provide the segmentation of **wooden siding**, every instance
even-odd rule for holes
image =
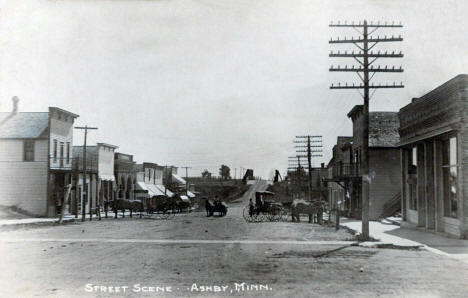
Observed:
[[[35,140],[35,157],[33,162],[23,162],[23,140],[0,140],[0,205],[7,206],[15,206],[33,215],[42,216],[46,216],[47,178],[47,140]]]
[[[400,176],[401,172],[400,165],[400,153],[398,148],[370,148],[370,173],[375,175],[370,184],[370,220],[375,220],[379,218],[383,211],[384,205],[393,199],[397,193],[401,191],[401,180]]]

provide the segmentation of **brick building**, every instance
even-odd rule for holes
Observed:
[[[15,96],[13,112],[7,113],[0,113],[0,205],[7,206],[14,206],[32,215],[41,216],[55,216],[64,193],[64,187],[71,182],[72,156],[73,124],[78,115],[56,107],[49,107],[48,112],[18,112],[18,100]]]
[[[401,171],[403,226],[423,227],[429,231],[442,232],[460,238],[468,238],[468,197],[464,194],[468,193],[468,175],[463,175],[468,169],[468,74],[459,75],[421,97],[413,99],[411,103],[400,109],[399,118],[401,126],[399,130],[400,135]]]

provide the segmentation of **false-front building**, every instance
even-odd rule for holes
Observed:
[[[403,225],[422,227],[429,231],[442,232],[460,238],[468,238],[468,163],[468,75],[459,75],[423,96],[419,98],[414,98],[411,103],[400,109],[399,115],[400,123],[401,169]]]
[[[14,110],[10,113],[0,113],[0,205],[14,207],[36,216],[55,216],[60,208],[66,185],[71,183],[73,131],[73,124],[78,115],[55,107],[49,107],[48,112],[18,112],[18,99],[14,98]]]

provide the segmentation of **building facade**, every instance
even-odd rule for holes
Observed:
[[[18,100],[14,97],[14,107],[12,113],[0,113],[0,205],[13,206],[25,212],[35,216],[55,216],[60,211],[66,185],[71,184],[72,154],[73,132],[73,124],[78,115],[56,107],[49,107],[48,112],[18,112]]]
[[[86,184],[84,183],[83,158],[83,146],[73,146],[73,185],[75,186],[71,196],[73,201],[71,205],[71,213],[76,214],[76,209],[81,215],[82,202],[85,200],[86,213],[88,213],[90,207],[103,207],[104,201],[108,201],[114,199],[114,192],[116,188],[115,184],[114,167],[114,151],[119,147],[112,145],[98,142],[96,146],[86,146]]]
[[[132,200],[134,199],[134,192],[136,181],[135,163],[133,160],[133,155],[116,152],[114,155],[114,171],[116,187],[115,190],[114,198],[120,198]]]
[[[369,112],[369,220],[376,220],[396,212],[400,206],[401,188],[401,179],[398,178],[400,170],[398,142],[399,138],[398,130],[399,124],[397,112]],[[344,192],[340,192],[336,186],[332,184],[333,189],[337,192],[336,202],[343,201],[344,196],[345,205],[349,216],[360,219],[362,212],[362,175],[360,166],[362,158],[363,110],[363,105],[357,105],[346,115],[353,120],[353,134],[352,141],[336,147],[337,162],[333,160],[330,172],[331,177],[326,180],[344,188]],[[349,194],[349,202],[346,201]],[[340,149],[344,153],[339,153]]]
[[[429,231],[440,232],[460,238],[468,239],[468,200],[465,194],[468,193],[468,176],[463,174],[468,170],[468,75],[464,74],[454,78],[421,97],[413,99],[411,103],[400,109],[399,116],[401,126],[399,130],[400,135],[401,173],[402,197],[401,204],[403,220],[403,225],[424,228]]]
[[[352,216],[351,212],[353,211],[352,204],[356,206],[357,202],[351,202],[350,190],[352,186],[352,175],[349,175],[352,168],[358,168],[353,166],[352,141],[352,137],[344,136],[338,136],[337,141],[332,150],[332,157],[327,166],[329,182],[327,184],[329,193],[328,198],[328,203],[331,209],[336,209],[340,210],[340,213],[348,216]]]

